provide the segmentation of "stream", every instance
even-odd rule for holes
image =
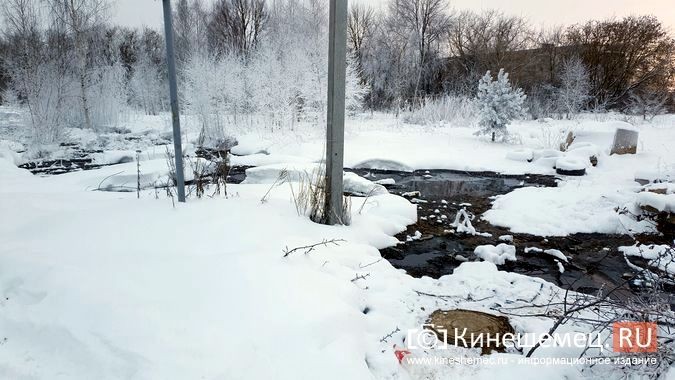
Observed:
[[[499,269],[541,278],[562,287],[589,294],[597,294],[598,290],[621,286],[614,296],[620,298],[628,297],[645,291],[638,281],[627,281],[636,274],[626,262],[618,247],[635,244],[631,236],[593,233],[573,234],[562,237],[544,237],[511,232],[506,228],[495,226],[481,219],[481,215],[491,207],[493,197],[525,186],[557,187],[557,177],[544,175],[503,175],[492,172],[471,172],[448,170],[419,170],[412,172],[405,172],[364,169],[357,169],[352,171],[372,181],[392,178],[396,184],[386,186],[390,192],[404,196],[418,206],[418,221],[396,236],[402,244],[381,250],[381,255],[397,268],[403,269],[413,277],[427,276],[437,278],[452,273],[462,262],[480,260],[473,252],[478,245],[506,243],[516,245],[517,262],[508,261]],[[451,233],[456,213],[464,208],[473,219],[472,224],[480,234],[475,235]],[[560,250],[569,260],[564,265],[564,273],[560,272],[554,257],[538,252],[525,252],[526,247]],[[659,235],[642,235],[637,238],[643,243],[664,243]],[[630,258],[635,265],[646,266],[646,262],[636,258]],[[499,236],[512,235],[512,241],[501,241]]]

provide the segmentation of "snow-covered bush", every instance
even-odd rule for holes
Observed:
[[[478,90],[476,98],[479,106],[479,124],[480,128],[476,135],[491,135],[491,140],[495,141],[497,137],[504,139],[508,136],[507,126],[513,119],[524,116],[523,104],[526,97],[521,88],[513,88],[509,82],[508,75],[501,68],[495,81],[493,79],[489,70],[479,81]]]
[[[479,109],[477,101],[467,96],[453,95],[446,95],[441,97],[424,99],[420,108],[416,109],[405,115],[404,120],[409,123],[423,125],[430,125],[445,123],[457,126],[475,125],[478,119]]]

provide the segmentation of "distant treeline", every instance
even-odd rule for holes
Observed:
[[[495,11],[476,12],[451,10],[448,0],[390,0],[385,10],[377,11],[364,5],[353,5],[349,12],[348,102],[351,108],[388,109],[414,108],[429,98],[443,95],[474,96],[479,78],[489,70],[495,73],[502,68],[510,74],[511,81],[528,94],[528,107],[534,116],[545,114],[568,83],[587,87],[581,109],[623,109],[637,102],[672,102],[675,40],[655,16],[635,16],[539,30],[522,18]],[[132,107],[153,115],[167,109],[164,36],[161,30],[123,27],[111,24],[108,0],[4,0],[1,5],[4,26],[0,40],[0,86],[3,102],[17,102],[29,107],[33,125],[53,125],[54,131],[45,132],[44,139],[52,140],[62,124],[93,128],[110,122],[121,107]],[[182,102],[187,109],[204,116],[203,124],[219,124],[205,119],[214,114],[268,113],[280,123],[300,119],[310,111],[324,110],[327,45],[327,8],[323,0],[217,0],[209,5],[201,0],[178,0],[174,2],[175,42]]]

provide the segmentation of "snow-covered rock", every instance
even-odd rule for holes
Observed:
[[[503,265],[507,260],[512,261],[516,261],[516,247],[512,245],[501,243],[496,246],[492,245],[483,245],[479,246],[474,249],[474,254],[478,257],[484,260],[492,263],[496,265]]]

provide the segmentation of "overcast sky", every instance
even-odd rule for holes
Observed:
[[[671,31],[675,29],[675,0],[526,0],[450,0],[451,7],[458,9],[471,9],[476,10],[496,8],[510,14],[525,16],[534,26],[565,25],[581,22],[591,19],[603,19],[616,16],[651,14],[657,16]],[[143,26],[162,27],[162,0],[114,0],[113,15],[113,20],[117,23],[129,26]],[[352,1],[370,4],[376,7],[386,4],[387,0],[354,0]]]

